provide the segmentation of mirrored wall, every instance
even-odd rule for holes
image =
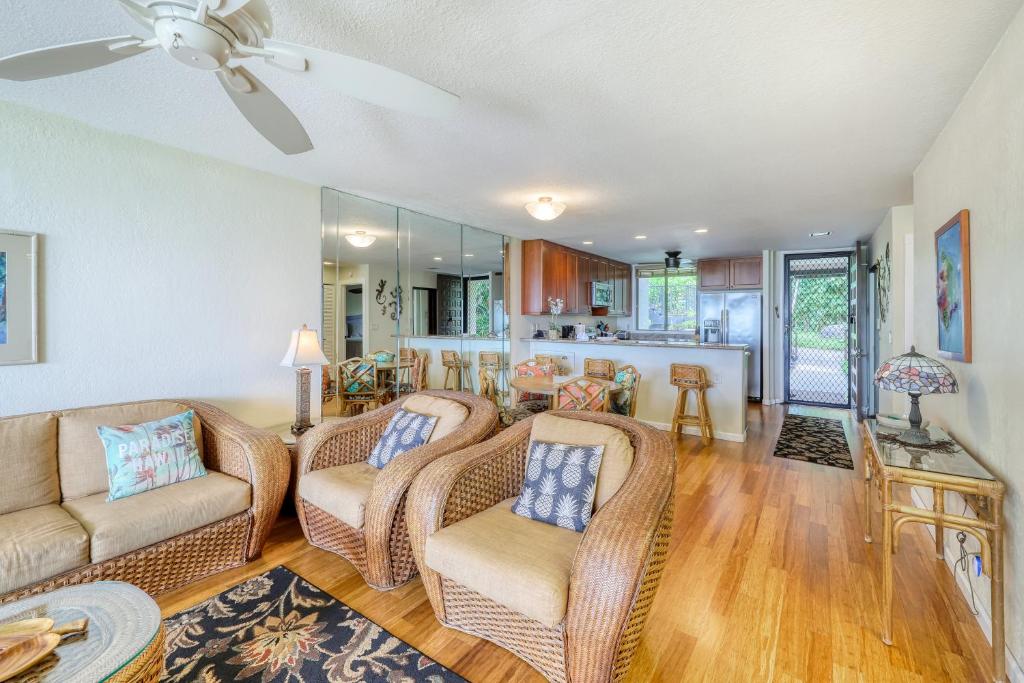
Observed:
[[[502,235],[326,188],[322,189],[322,343],[330,364],[323,375],[323,416],[352,415],[421,389],[459,389],[494,397],[499,404],[507,401],[507,366],[509,361],[508,318],[506,308],[508,240]]]

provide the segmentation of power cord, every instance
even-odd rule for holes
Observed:
[[[976,616],[979,614],[976,604],[975,597],[975,592],[969,564],[970,557],[977,557],[977,554],[967,552],[965,546],[967,535],[965,531],[958,531],[956,535],[960,550],[960,555],[954,564],[954,570],[961,569],[967,577],[970,591],[971,603],[971,613]],[[968,505],[965,502],[964,509],[962,516],[966,515]]]

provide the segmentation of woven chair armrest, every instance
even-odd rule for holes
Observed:
[[[493,403],[485,399],[465,394],[461,396],[438,391],[429,394],[459,401],[469,406],[469,416],[457,429],[439,440],[405,452],[388,463],[377,476],[367,502],[365,527],[368,571],[371,585],[390,585],[391,564],[388,551],[390,539],[399,514],[404,514],[403,502],[411,485],[424,469],[439,459],[477,444],[494,434],[498,424],[498,413]]]
[[[199,417],[203,433],[205,467],[235,477],[249,483],[251,487],[251,508],[253,529],[247,546],[247,560],[259,555],[281,508],[287,490],[290,473],[290,462],[287,450],[280,438],[272,432],[250,426],[211,405],[197,401],[181,400],[180,402],[191,407]]]
[[[347,464],[366,461],[394,413],[400,408],[400,402],[396,401],[389,405],[343,421],[322,422],[302,435],[297,444],[297,478],[310,472]]]
[[[628,665],[660,577],[672,521],[672,505],[675,482],[675,462],[672,442],[665,433],[631,420],[634,434],[634,465],[622,486],[595,514],[588,526],[573,561],[566,621],[567,661],[571,680],[613,680],[624,656]]]
[[[439,529],[476,514],[518,493],[525,478],[526,453],[533,421],[532,417],[512,426],[491,439],[439,459],[426,467],[414,481],[409,490],[406,511],[413,551],[424,585],[436,614],[443,619],[444,611],[439,577],[425,563],[426,539]]]

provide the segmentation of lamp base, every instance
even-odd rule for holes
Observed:
[[[296,370],[296,421],[291,427],[291,432],[297,436],[308,430],[313,426],[310,420],[310,382],[311,370],[305,367],[301,367]]]
[[[919,445],[930,444],[932,440],[927,430],[921,427],[923,420],[919,405],[919,399],[921,395],[919,392],[909,392],[911,403],[911,409],[908,418],[910,428],[902,431],[899,436],[900,440],[906,443]]]
[[[927,445],[933,442],[927,430],[918,428],[910,428],[900,432],[898,437],[901,442],[912,445]]]

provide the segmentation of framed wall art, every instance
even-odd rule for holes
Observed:
[[[938,353],[940,357],[971,363],[972,353],[971,288],[970,265],[970,231],[968,210],[962,210],[935,232],[937,301]]]
[[[0,365],[34,363],[38,361],[37,268],[37,253],[38,239],[37,234],[0,231]]]

